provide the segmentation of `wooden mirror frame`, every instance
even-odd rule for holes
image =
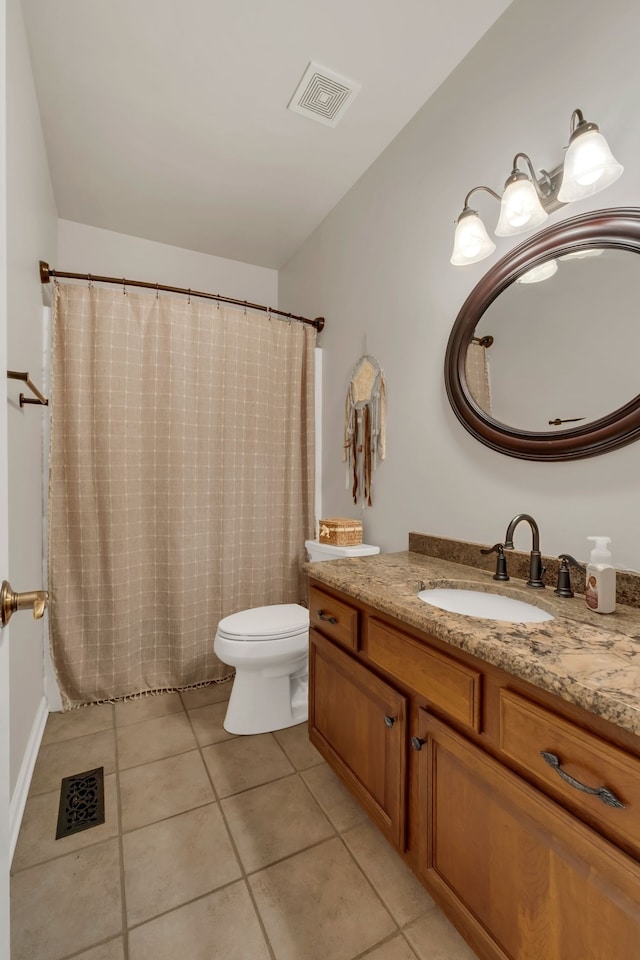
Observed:
[[[533,432],[512,428],[493,419],[480,408],[471,395],[466,378],[466,354],[477,324],[489,306],[501,292],[521,275],[544,261],[592,246],[625,250],[640,254],[640,208],[609,208],[577,216],[549,227],[537,233],[506,255],[488,271],[472,291],[463,305],[451,331],[445,358],[445,381],[448,398],[457,417],[465,429],[482,443],[503,454],[522,459],[544,461],[572,460],[599,455],[632,442],[640,437],[640,394],[609,414],[584,425],[557,431]]]

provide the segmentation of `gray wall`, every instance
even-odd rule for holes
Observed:
[[[486,270],[524,237],[498,239],[493,258],[460,269],[449,265],[454,223],[467,191],[479,183],[501,190],[516,151],[527,151],[537,167],[551,168],[561,161],[572,110],[580,106],[587,118],[599,123],[616,156],[626,167],[623,177],[604,193],[554,213],[548,223],[596,208],[640,204],[640,120],[636,106],[640,77],[637,39],[640,28],[640,6],[633,0],[613,0],[609,3],[541,0],[517,0],[281,271],[280,307],[328,318],[322,341],[324,349],[323,514],[360,516],[347,494],[341,460],[344,401],[351,366],[365,350],[377,356],[386,373],[388,398],[387,458],[374,477],[374,507],[364,512],[365,539],[387,550],[405,549],[409,529],[492,543],[503,537],[508,520],[519,511],[531,512],[540,523],[543,552],[569,551],[580,558],[588,557],[586,535],[611,535],[614,562],[619,566],[640,570],[640,524],[637,516],[640,442],[597,458],[569,463],[529,463],[499,455],[478,443],[460,427],[448,404],[443,383],[443,361],[449,332],[464,299]],[[477,194],[477,207],[491,229],[497,220],[498,204],[486,194]],[[525,530],[518,529],[518,546],[526,546]]]
[[[148,281],[156,281],[169,285],[195,289],[205,292],[218,292],[222,295],[277,307],[278,275],[276,270],[235,261],[61,219],[58,222],[58,269],[70,272],[99,274]]]

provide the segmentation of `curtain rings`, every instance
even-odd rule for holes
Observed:
[[[156,300],[159,300],[159,282],[156,282]]]
[[[188,291],[188,302],[187,300],[188,305],[191,305],[191,288],[189,288]]]
[[[123,295],[127,296],[126,285],[126,280],[123,276],[122,285],[123,283]]]
[[[88,289],[91,289],[93,285],[92,277],[90,273],[87,275],[88,279]]]

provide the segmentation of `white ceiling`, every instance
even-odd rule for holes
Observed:
[[[267,267],[282,266],[511,2],[506,0],[289,0],[22,0],[58,213],[65,219]],[[335,130],[285,109],[310,59],[357,81],[363,87]]]

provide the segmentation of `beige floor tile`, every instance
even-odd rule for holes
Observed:
[[[123,835],[123,842],[128,926],[133,926],[209,892],[240,877],[241,872],[230,842],[217,804],[211,804]]]
[[[274,735],[296,769],[300,770],[308,768],[323,761],[322,757],[309,741],[308,736],[308,725],[305,723],[274,732]]]
[[[360,823],[367,821],[367,816],[359,803],[355,800],[330,767],[324,762],[300,773],[303,779],[338,832],[342,832],[350,829]]]
[[[295,775],[253,789],[221,801],[226,818],[246,872],[252,872],[326,838],[334,833],[333,828],[299,777]]]
[[[227,709],[227,702],[223,701],[194,709],[188,711],[198,743],[203,746],[231,739],[233,735],[224,730],[223,723]]]
[[[49,714],[42,740],[43,745],[91,734],[112,728],[114,724],[114,710],[112,704],[91,705],[63,712],[54,712]]]
[[[418,956],[419,960],[477,960],[476,955],[461,937],[453,926],[439,909],[434,909],[407,927],[404,931],[406,937]]]
[[[396,926],[339,839],[335,838],[255,874],[249,880],[277,960],[349,960],[393,933]]]
[[[252,903],[244,882],[239,882],[178,909],[131,931],[129,937],[129,960],[172,960],[182,957],[192,960],[211,960],[215,957],[226,960],[269,960],[270,956]]]
[[[12,865],[13,872],[29,867],[105,840],[118,834],[118,810],[116,780],[115,774],[111,774],[104,779],[105,823],[57,840],[56,835],[60,795],[60,790],[29,797],[26,804]]]
[[[240,737],[203,748],[203,756],[212,778],[218,796],[226,797],[246,789],[284,777],[295,772],[279,745],[271,734]]]
[[[118,841],[114,839],[20,872],[12,880],[11,908],[12,960],[56,960],[118,934],[122,928],[121,890]]]
[[[181,712],[175,714],[120,727],[116,730],[118,745],[118,761],[120,770],[192,750],[197,746],[186,713]]]
[[[206,686],[182,691],[181,695],[185,708],[188,710],[219,702],[225,702],[229,700],[233,683],[231,680],[221,683],[213,683]]]
[[[73,960],[124,960],[124,950],[122,938],[117,938],[74,957]]]
[[[199,751],[196,750],[120,771],[120,794],[121,798],[123,830],[128,831],[215,801],[215,796]]]
[[[115,771],[115,739],[113,730],[106,730],[101,732],[69,740],[49,744],[41,747],[36,762],[30,788],[30,796],[60,789],[60,782],[62,778],[75,775],[102,766],[105,776]]]
[[[368,821],[343,834],[343,838],[353,855],[397,922],[401,927],[417,918],[427,911],[433,909],[436,904],[393,848],[373,824]]]
[[[177,713],[183,711],[183,706],[179,693],[167,693],[163,694],[148,695],[131,700],[121,701],[115,704],[115,726],[122,726]]]
[[[376,948],[367,954],[362,960],[416,960],[416,956],[402,935],[398,935],[381,946]]]

